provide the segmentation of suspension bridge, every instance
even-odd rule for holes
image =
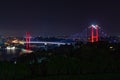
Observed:
[[[72,35],[67,38],[70,39],[74,39],[72,40],[78,39],[83,42],[93,42],[91,43],[96,42],[97,42],[101,40],[101,38],[106,38],[108,36],[104,31],[102,28],[97,25],[92,25],[86,28],[80,32]]]
[[[97,25],[92,25],[86,28],[86,29],[79,33],[72,35],[65,40],[72,39],[72,40],[76,39],[80,39],[82,41],[94,43],[92,42],[98,42],[101,36],[104,37],[106,37],[108,35],[104,33],[101,28]],[[30,44],[32,43],[39,44],[37,43],[46,45],[50,44],[63,45],[67,44],[71,44],[72,43],[67,43],[63,41],[64,42],[59,41],[61,42],[56,42],[42,41],[32,41],[30,40],[31,36],[30,37],[30,32],[26,32],[25,42],[24,42],[26,45],[26,49],[29,50],[30,48]]]

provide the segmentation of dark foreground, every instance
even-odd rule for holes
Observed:
[[[97,79],[104,80],[113,80],[120,79],[120,44],[112,44],[100,42],[101,43],[89,44],[91,43],[85,44],[80,43],[73,46],[71,45],[67,45],[61,46],[58,48],[51,49],[47,50],[40,50],[36,52],[29,54],[24,54],[19,57],[16,58],[11,61],[7,62],[7,61],[0,62],[0,80],[99,80]]]

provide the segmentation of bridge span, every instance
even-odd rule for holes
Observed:
[[[70,45],[71,43],[58,42],[53,42],[41,41],[31,41],[29,42],[24,42],[22,43],[27,43],[31,44],[29,43],[41,44],[47,45],[50,44],[63,45],[67,45],[65,44]]]

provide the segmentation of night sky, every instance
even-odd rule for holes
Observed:
[[[78,0],[40,0],[36,2],[34,0],[24,1],[20,1],[16,0],[16,2],[13,2],[9,0],[9,1],[4,2],[0,2],[0,35],[4,35],[5,34],[19,36],[24,36],[26,31],[29,31],[31,34],[31,36],[39,36],[37,35],[43,36],[47,36],[66,35],[71,35],[80,32],[92,24],[97,24],[102,28],[105,30],[103,31],[110,35],[120,35],[120,2],[115,2],[115,0],[111,1],[106,0],[108,1],[88,0],[89,1],[82,0],[84,1]]]

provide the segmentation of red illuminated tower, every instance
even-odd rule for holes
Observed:
[[[26,50],[29,50],[30,48],[30,33],[28,32],[26,32]]]
[[[91,36],[90,34],[90,42],[98,42],[99,34],[98,35],[99,28],[98,30],[98,25],[93,26],[95,25],[91,25],[90,28],[91,29],[90,32]]]

